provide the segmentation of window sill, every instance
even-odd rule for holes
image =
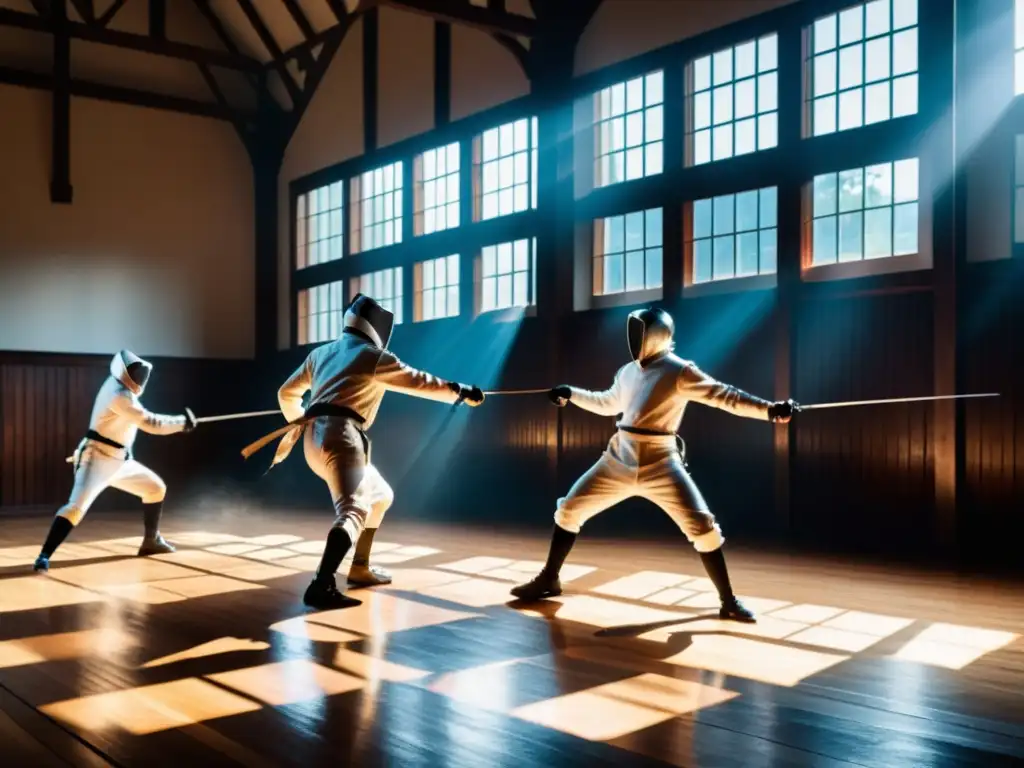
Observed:
[[[640,290],[607,295],[591,296],[589,302],[589,306],[581,308],[585,310],[603,309],[626,306],[650,302],[659,301],[663,298],[663,288]]]
[[[923,270],[932,268],[932,261],[929,255],[919,253],[902,256],[897,256],[843,263],[803,267],[802,278],[804,282],[819,282]]]
[[[777,276],[774,272],[770,274],[757,275],[704,282],[690,285],[683,285],[683,298],[692,298],[741,292],[773,289],[777,287]]]

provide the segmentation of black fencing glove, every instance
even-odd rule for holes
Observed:
[[[791,399],[783,401],[778,401],[771,404],[768,409],[768,416],[770,421],[774,423],[788,423],[798,408],[797,404]]]
[[[190,432],[197,428],[198,423],[194,414],[189,408],[185,408],[185,426],[182,432]]]
[[[478,387],[455,383],[454,382],[449,385],[453,391],[457,393],[460,401],[463,401],[472,407],[478,406],[484,402],[485,396],[482,390]]]
[[[567,385],[560,385],[551,389],[548,394],[549,398],[553,404],[559,407],[565,407],[571,399],[571,388]]]

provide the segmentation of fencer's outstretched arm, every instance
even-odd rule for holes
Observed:
[[[280,408],[286,420],[290,422],[302,417],[305,412],[302,404],[303,394],[310,389],[312,378],[312,369],[311,360],[308,356],[303,364],[283,383],[278,392],[278,399]]]
[[[610,388],[604,391],[592,391],[570,386],[571,395],[570,402],[583,409],[601,416],[614,416],[623,411],[620,394],[619,373],[617,373]]]
[[[381,353],[375,371],[374,378],[388,390],[398,392],[417,397],[453,404],[459,399],[459,386],[428,373],[416,369],[404,363],[393,354],[386,350]]]
[[[770,420],[769,409],[772,403],[746,393],[730,385],[717,381],[693,364],[687,364],[682,367],[678,381],[678,389],[687,399],[727,411],[735,415],[748,418],[764,420]]]
[[[185,416],[173,416],[153,413],[144,408],[140,402],[127,395],[118,395],[111,404],[111,408],[114,412],[128,420],[144,432],[155,435],[171,435],[184,431],[187,425],[187,420]]]

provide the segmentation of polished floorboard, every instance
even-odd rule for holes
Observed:
[[[29,571],[49,523],[49,516],[0,512],[0,766],[30,766],[495,766],[865,766],[870,767],[996,766],[1024,764],[1024,592],[1018,584],[937,572],[729,549],[734,586],[760,617],[756,626],[717,621],[714,595],[695,555],[682,539],[643,543],[581,538],[563,574],[566,594],[530,607],[510,602],[509,586],[530,577],[546,554],[546,535],[386,520],[373,559],[394,572],[391,587],[352,591],[364,604],[342,611],[310,612],[300,599],[318,559],[329,518],[287,510],[242,511],[227,508],[166,515],[164,530],[179,552],[146,560],[134,557],[141,525],[138,514],[93,512],[58,553],[47,577]]]

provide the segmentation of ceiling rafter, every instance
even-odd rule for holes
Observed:
[[[488,33],[498,33],[531,38],[538,34],[539,26],[535,19],[501,10],[474,5],[465,0],[361,0],[358,9],[362,11],[381,6],[389,6],[399,10],[425,15],[438,20],[477,28]]]
[[[100,26],[105,27],[110,23],[127,2],[127,0],[115,0],[109,8],[101,15],[96,20]]]
[[[86,23],[91,24],[96,21],[95,10],[93,0],[71,0],[72,4],[80,16]]]
[[[236,53],[223,52],[189,44],[154,39],[148,36],[112,30],[83,23],[67,21],[65,28],[70,38],[155,54],[182,60],[244,71],[258,72],[263,68],[260,62]],[[50,20],[34,15],[0,7],[0,25],[53,34],[56,28]]]
[[[238,4],[249,22],[272,57],[273,66],[277,71],[294,105],[302,98],[302,91],[283,60],[283,52],[276,40],[252,4],[251,0],[238,0]]]
[[[209,0],[193,0],[193,4],[197,8],[226,50],[236,55],[241,55],[241,51],[237,44],[227,31],[220,19],[213,11],[209,4]],[[264,85],[260,73],[245,72],[246,79],[259,97],[263,94]]]
[[[311,39],[316,33],[314,29],[296,0],[282,0],[289,14],[302,33],[305,40]]]
[[[344,23],[348,18],[349,14],[345,4],[344,0],[327,0],[327,3],[338,22]]]

